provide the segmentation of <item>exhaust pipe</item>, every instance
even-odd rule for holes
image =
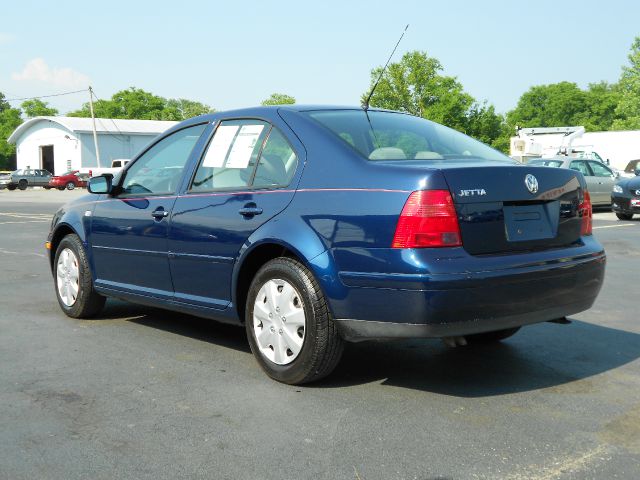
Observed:
[[[443,337],[442,340],[445,345],[449,347],[454,348],[457,346],[466,346],[467,342],[464,336],[453,336],[449,337]]]
[[[566,325],[572,323],[571,320],[570,320],[565,317],[561,317],[561,318],[554,319],[547,321],[550,323],[554,323]]]

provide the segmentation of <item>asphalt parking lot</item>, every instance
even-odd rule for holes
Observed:
[[[43,247],[52,213],[68,199],[84,194],[80,191],[0,191],[0,436],[0,479],[110,479],[114,478],[325,479],[635,479],[640,477],[640,331],[638,294],[640,275],[640,217],[624,223],[607,211],[594,214],[594,233],[608,252],[606,283],[594,308],[571,318],[571,325],[544,324],[528,327],[499,346],[449,349],[436,339],[350,345],[335,373],[324,381],[304,387],[284,386],[266,378],[251,355],[243,330],[183,315],[112,301],[98,319],[87,321],[68,319],[57,305]]]

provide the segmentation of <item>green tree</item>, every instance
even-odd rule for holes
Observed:
[[[389,64],[370,100],[371,106],[403,111],[440,123],[468,134],[488,144],[493,144],[502,134],[504,120],[502,116],[496,113],[494,107],[486,102],[480,103],[465,91],[461,83],[454,77],[442,75],[443,68],[440,62],[423,51],[413,51],[405,54],[399,62]],[[370,88],[361,98],[364,104],[382,70],[382,66],[372,70]]]
[[[605,81],[595,83],[591,83],[585,93],[586,107],[584,112],[575,114],[573,125],[584,125],[587,131],[606,131],[611,129],[613,124],[617,117],[616,110],[621,98],[620,92],[617,84],[610,84]]]
[[[163,119],[180,121],[197,116],[209,113],[213,113],[216,111],[208,105],[195,101],[184,99],[167,99],[163,115]]]
[[[295,98],[286,94],[278,93],[272,93],[270,97],[262,101],[260,105],[267,106],[272,105],[276,105],[295,104],[296,100]]]
[[[58,110],[54,108],[49,106],[47,102],[44,102],[38,99],[25,100],[21,105],[23,113],[26,117],[31,118],[39,116],[54,116],[58,114]]]
[[[443,68],[440,62],[436,59],[428,56],[426,52],[419,51],[405,53],[399,62],[389,64],[370,100],[371,106],[403,111],[432,120],[462,131],[466,131],[467,123],[467,115],[474,102],[473,97],[465,92],[460,82],[454,77],[441,75]],[[370,88],[362,97],[363,104],[369,94],[371,89],[380,75],[383,67],[379,67],[372,70]]]
[[[7,139],[11,134],[22,122],[21,113],[19,109],[11,108],[10,104],[6,102],[4,94],[0,92],[0,169],[4,169],[8,168],[10,159],[15,153],[15,145],[7,143]]]
[[[628,56],[629,62],[629,66],[623,66],[622,73],[619,83],[620,99],[615,112],[618,117],[613,123],[613,129],[640,129],[640,37],[636,37],[631,47],[631,50]]]
[[[494,106],[488,104],[486,101],[481,104],[476,102],[472,105],[467,115],[467,127],[465,133],[485,143],[493,146],[504,151],[504,145],[497,141],[503,133],[504,123],[504,117],[496,112]]]
[[[574,82],[561,82],[554,84],[533,86],[521,96],[515,109],[507,113],[507,124],[512,127],[516,125],[523,127],[553,127],[574,125],[577,118],[585,113],[587,102],[586,93],[579,88]]]
[[[194,116],[213,111],[209,106],[202,103],[184,99],[166,99],[141,89],[132,87],[115,93],[110,100],[99,100],[94,103],[94,113],[96,117],[130,119],[165,120],[172,120],[179,121]],[[69,116],[90,117],[90,106],[86,102],[81,109],[68,114]]]

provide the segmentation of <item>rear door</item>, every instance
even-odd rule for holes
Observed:
[[[125,293],[169,299],[174,295],[169,268],[167,240],[171,210],[176,198],[175,194],[182,178],[185,165],[207,124],[200,124],[177,131],[162,139],[141,155],[124,174],[116,194],[97,201],[92,216],[90,241],[96,278],[96,286]]]
[[[588,190],[589,190],[592,203],[597,204],[602,203],[603,193],[602,185],[594,175],[589,165],[589,162],[585,160],[575,160],[570,163],[570,169],[581,172],[586,180]]]
[[[267,122],[255,119],[223,120],[217,127],[190,183],[187,192],[178,198],[174,206],[169,235],[169,251],[171,272],[175,290],[175,300],[192,305],[220,309],[224,308],[231,302],[231,279],[234,263],[242,246],[254,231],[286,207],[294,195],[294,190],[288,187],[296,172],[299,156],[281,131]]]
[[[589,166],[593,174],[593,177],[600,194],[597,202],[593,203],[604,204],[610,204],[611,200],[611,195],[614,183],[615,183],[615,177],[613,173],[610,169],[600,162],[594,161],[589,161]]]

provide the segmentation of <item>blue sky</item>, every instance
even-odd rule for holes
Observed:
[[[529,86],[568,80],[585,87],[592,81],[617,81],[634,37],[640,35],[640,2],[619,0],[570,2],[541,0],[533,2],[481,1],[346,1],[208,1],[166,2],[122,1],[96,2],[76,1],[40,2],[24,0],[1,7],[0,46],[0,89],[8,98],[43,95],[85,88],[90,82],[99,98],[108,98],[115,92],[133,85],[166,97],[181,97],[201,101],[219,110],[255,105],[274,92],[289,93],[302,103],[358,104],[360,96],[369,87],[370,69],[384,63],[407,22],[411,25],[394,58],[398,60],[405,51],[422,50],[442,61],[445,74],[456,76],[473,97],[491,102],[501,113],[510,110]],[[79,107],[88,97],[84,94],[46,99],[63,112]]]

